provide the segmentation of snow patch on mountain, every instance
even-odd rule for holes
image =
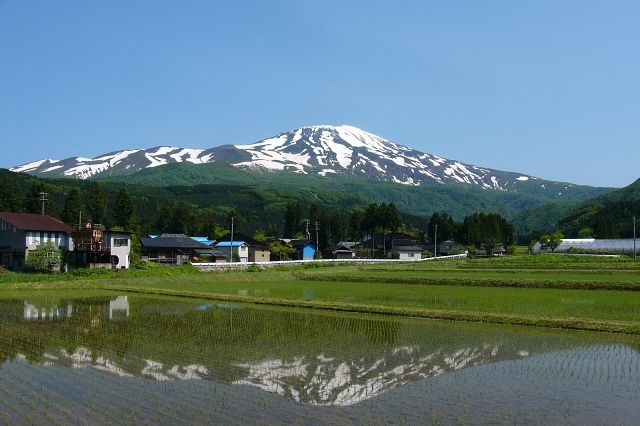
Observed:
[[[472,185],[491,190],[517,190],[515,183],[525,184],[534,177],[484,168],[418,151],[349,125],[321,125],[298,128],[251,144],[218,146],[207,150],[169,146],[159,146],[148,149],[131,149],[102,155],[94,158],[74,157],[63,160],[41,160],[15,167],[11,171],[86,179],[107,172],[113,175],[133,173],[140,170],[184,162],[195,164],[218,162],[229,164],[236,167],[272,171],[286,171],[323,176],[341,174],[362,176],[375,181],[384,181],[412,185],[453,183],[463,185]]]

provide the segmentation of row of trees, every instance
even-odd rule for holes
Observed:
[[[429,220],[427,239],[433,241],[433,233],[437,227],[437,240],[442,241],[451,239],[463,244],[476,247],[487,246],[495,246],[499,244],[507,247],[514,244],[515,232],[514,226],[498,213],[476,213],[470,216],[465,217],[462,222],[457,222],[450,216],[446,214],[434,213]]]
[[[464,244],[479,245],[496,242],[509,246],[513,240],[513,227],[501,216],[495,213],[470,215],[459,223],[447,214],[434,213],[428,221],[420,217],[401,214],[393,203],[370,203],[366,205],[328,205],[320,200],[308,203],[296,199],[281,203],[281,193],[276,196],[245,188],[234,188],[222,186],[200,186],[184,188],[157,188],[151,193],[141,192],[140,188],[132,187],[133,193],[122,185],[77,181],[49,181],[0,171],[0,210],[9,211],[40,213],[42,207],[38,196],[39,192],[48,192],[49,198],[45,205],[45,212],[66,222],[75,225],[85,221],[102,224],[110,228],[119,227],[139,234],[182,233],[189,235],[202,235],[217,239],[229,232],[232,217],[237,231],[264,240],[273,240],[285,237],[318,240],[320,248],[343,241],[358,241],[369,233],[404,231],[422,242],[433,241],[435,224],[438,230],[438,241],[453,239]]]

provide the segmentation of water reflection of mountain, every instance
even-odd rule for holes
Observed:
[[[158,299],[145,299],[122,296],[96,300],[71,301],[73,314],[61,321],[47,322],[24,321],[6,313],[17,311],[12,304],[24,307],[23,301],[0,301],[0,361],[23,357],[34,363],[93,369],[120,376],[159,380],[208,379],[220,382],[251,386],[311,405],[352,405],[379,395],[408,383],[473,366],[504,360],[583,346],[585,340],[563,334],[522,333],[505,327],[489,327],[467,324],[374,317],[362,315],[341,315],[305,311],[249,308],[238,309]],[[117,318],[127,318],[126,321],[112,321]]]

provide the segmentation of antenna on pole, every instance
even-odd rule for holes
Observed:
[[[42,203],[42,206],[41,215],[44,215],[45,213],[45,204],[48,199],[48,193],[44,192],[41,192],[37,195],[39,195],[39,201],[43,202]]]

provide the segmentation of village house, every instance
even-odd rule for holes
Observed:
[[[228,261],[233,261],[240,262],[244,263],[249,261],[249,247],[245,241],[237,241],[224,241],[218,242],[215,246],[216,249],[225,255]]]
[[[354,247],[353,249],[359,251],[364,257],[377,258],[387,258],[393,254],[391,248],[393,240],[412,240],[414,237],[408,234],[400,232],[389,232],[387,233],[374,233],[368,234],[364,237],[362,242]]]
[[[234,237],[234,241],[242,241],[248,246],[247,259],[248,262],[270,262],[270,249],[268,245],[263,242],[254,239],[243,234],[236,234]],[[227,235],[221,238],[220,238],[219,242],[226,242],[230,241],[230,235]]]
[[[291,240],[289,243],[296,251],[293,258],[295,260],[313,260],[317,249],[316,245],[313,241],[301,240]]]
[[[115,231],[103,230],[98,226],[94,226],[88,222],[84,227],[74,230],[71,234],[71,242],[67,256],[68,263],[71,268],[77,267],[126,269],[130,268],[131,237],[131,233],[122,231]]]
[[[215,255],[214,251],[211,247],[190,238],[183,234],[164,234],[154,237],[141,237],[142,253],[142,260],[168,264],[173,265],[179,265],[186,262],[209,261]]]
[[[354,251],[343,245],[339,244],[328,248],[325,251],[325,258],[332,259],[354,259],[355,255]]]
[[[438,245],[438,249],[437,254],[439,256],[446,256],[455,254],[459,254],[464,252],[464,248],[458,243],[453,240],[445,240]]]
[[[0,212],[0,265],[12,269],[20,270],[26,263],[30,252],[38,249],[49,243],[54,250],[68,250],[70,245],[70,235],[75,229],[52,216],[35,214]]]
[[[391,243],[391,249],[392,257],[402,260],[417,260],[422,258],[422,254],[423,248],[415,240],[407,239],[394,239]]]

